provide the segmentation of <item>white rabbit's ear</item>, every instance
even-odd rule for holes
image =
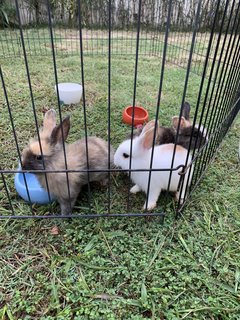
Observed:
[[[190,126],[191,126],[191,122],[185,119],[186,118],[182,116],[180,120],[180,129],[186,128]],[[172,116],[172,125],[177,131],[179,121],[179,117],[178,116],[174,116],[173,118]]]
[[[156,119],[154,119],[150,121],[143,127],[141,135],[142,134],[143,134],[148,131],[148,130],[153,128],[154,129],[156,121],[154,120]],[[158,129],[158,120],[157,122],[156,126],[157,125],[156,129]]]
[[[158,130],[158,121],[157,122],[154,120],[152,120],[146,124],[140,136],[140,142],[145,149],[149,149],[152,148],[154,135],[155,123],[156,123],[156,133],[155,138],[156,138]]]
[[[43,124],[43,130],[51,131],[55,128],[56,124],[56,113],[54,109],[52,109],[48,110],[45,114]]]

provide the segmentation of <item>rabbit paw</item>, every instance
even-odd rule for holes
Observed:
[[[155,208],[157,204],[155,203],[157,202],[148,202],[147,211],[150,211]],[[144,212],[146,209],[146,201],[143,207]]]
[[[141,191],[141,189],[136,183],[130,190],[131,193],[135,194]]]

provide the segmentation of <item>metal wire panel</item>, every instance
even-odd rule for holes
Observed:
[[[0,71],[2,90],[0,111],[1,151],[0,166],[2,195],[0,203],[3,210],[0,218],[101,217],[158,215],[162,217],[172,202],[170,195],[172,178],[179,171],[179,181],[177,189],[178,201],[171,206],[177,213],[181,212],[213,159],[220,144],[239,111],[240,105],[239,64],[240,58],[239,15],[240,3],[234,0],[218,1],[199,1],[195,4],[184,1],[180,5],[171,0],[167,2],[144,0],[137,2],[128,0],[118,1],[96,1],[92,4],[82,0],[74,1],[71,10],[63,5],[46,1],[37,1],[35,7],[28,8],[26,1],[16,0],[12,4],[15,14],[7,21],[0,21],[0,55],[2,61]],[[150,120],[155,119],[152,143],[149,153],[148,167],[136,168],[133,163],[136,141],[134,128],[135,108],[142,100],[149,106]],[[53,178],[66,189],[63,202],[69,210],[61,215],[58,204],[51,204],[43,209],[32,204],[29,188],[25,174],[29,172],[42,173],[44,185],[50,199]],[[53,106],[57,112],[61,141],[58,146],[62,164],[59,170],[54,164],[50,166],[41,134],[43,114]],[[22,149],[35,134],[42,163],[42,170],[20,170],[29,200],[28,207],[16,194],[13,181],[19,163],[23,167]],[[156,167],[156,159],[160,151],[158,139],[158,120],[170,128],[169,121],[173,115],[178,122],[172,133],[173,152],[167,168]],[[65,143],[64,118],[67,112],[71,114],[72,140],[83,139],[85,168],[71,166],[69,151],[69,144]],[[82,101],[74,106],[62,106],[58,86],[53,90],[54,85],[72,78],[72,72],[83,87]],[[130,133],[129,168],[116,168],[112,166],[112,147],[117,148],[120,142],[126,138],[126,132]],[[103,169],[93,167],[91,136],[98,136],[106,141],[107,162]],[[139,200],[134,200],[131,194],[132,178],[135,172],[139,174],[146,172],[146,201],[142,213],[139,206]],[[154,179],[158,172],[169,173],[168,181],[161,193],[157,208],[151,213],[147,212]],[[131,126],[127,131],[120,119],[124,103],[133,104],[133,117]],[[182,146],[183,124],[180,119],[187,120],[187,141],[184,145],[186,156],[182,165],[174,165]],[[81,199],[76,208],[72,205],[75,201],[73,181],[75,176],[86,177],[85,186],[80,194],[81,185],[77,183]],[[91,183],[91,176],[102,173],[106,179],[105,186],[99,187]],[[184,107],[188,99],[192,101],[190,119],[181,118],[187,115]],[[45,71],[46,80],[41,74],[41,65]],[[167,103],[174,98],[177,106]],[[59,193],[57,198],[61,205],[62,198]],[[11,67],[16,63],[16,71]],[[142,194],[135,198],[143,199]],[[148,89],[144,92],[145,84]]]

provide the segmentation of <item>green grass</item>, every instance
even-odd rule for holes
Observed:
[[[214,163],[209,170],[202,184],[194,194],[191,201],[182,218],[176,221],[169,212],[165,220],[164,226],[160,226],[158,217],[147,221],[143,218],[57,221],[3,221],[0,226],[0,247],[1,251],[0,264],[0,314],[3,319],[184,319],[239,319],[240,315],[239,300],[240,296],[239,289],[240,275],[239,234],[240,230],[239,215],[240,192],[239,187],[239,166],[237,158],[238,135],[240,124],[239,119],[229,134]],[[52,235],[50,231],[55,224],[59,227],[59,235]]]
[[[193,33],[189,32],[175,32],[169,32],[168,39],[168,48],[167,61],[180,67],[187,68]],[[50,32],[47,28],[27,28],[22,30],[23,32],[25,48],[28,55],[34,57],[38,56],[51,55],[52,50]],[[74,56],[79,55],[80,48],[79,39],[79,33],[77,29],[67,29],[56,27],[53,28],[53,38],[55,53],[60,57],[64,57],[68,55]],[[109,43],[107,30],[98,30],[82,29],[83,45],[83,51],[85,56],[107,55]],[[111,52],[115,55],[124,56],[135,55],[136,51],[136,45],[137,31],[135,29],[127,31],[117,30],[111,31]],[[139,41],[139,55],[161,57],[163,56],[165,37],[165,33],[140,30]],[[20,56],[22,53],[22,45],[19,29],[7,29],[5,30],[0,30],[0,57],[7,57]],[[203,74],[203,68],[208,49],[210,37],[210,33],[205,33],[197,32],[192,58],[192,72],[199,75]],[[218,41],[219,34],[215,33],[213,37],[208,60],[209,65],[205,74],[209,77],[211,67]],[[222,34],[220,40],[220,48],[224,41],[225,34]],[[226,55],[226,45],[223,51],[222,63]],[[218,61],[220,57],[220,51],[219,49],[215,58]],[[226,35],[227,43],[230,39],[230,35]]]
[[[174,220],[174,200],[170,197],[160,196],[157,211],[164,210],[167,214],[163,227],[158,219],[135,218],[87,220],[48,220],[0,221],[0,318],[5,319],[184,319],[240,319],[239,299],[240,273],[239,235],[240,231],[239,216],[240,209],[239,166],[237,155],[240,123],[238,119],[201,184],[194,192],[185,210],[182,219]],[[2,67],[18,141],[21,151],[28,141],[36,132],[23,58],[4,60]],[[108,65],[107,56],[85,56],[84,61],[88,134],[107,138],[107,101]],[[111,80],[111,143],[115,148],[131,130],[121,122],[121,114],[124,107],[132,103],[135,61],[134,57],[112,56]],[[28,58],[34,99],[39,126],[42,122],[44,109],[52,107],[57,109],[57,101],[54,89],[55,82],[51,57],[45,56],[40,59]],[[155,115],[161,65],[161,59],[152,57],[139,57],[136,103],[147,107],[151,118]],[[171,117],[179,113],[186,71],[166,63],[159,120],[162,125],[170,125]],[[6,104],[2,94],[0,100],[0,167],[4,169],[15,169],[19,163]],[[81,72],[78,56],[70,56],[63,58],[57,57],[58,82],[69,81],[81,82]],[[111,211],[126,212],[126,178],[123,174],[112,177]],[[82,103],[75,106],[62,106],[63,116],[70,114],[72,125],[68,141],[73,141],[84,135]],[[107,203],[107,189],[92,185],[92,212],[106,213]],[[21,215],[30,213],[30,209],[15,193],[12,174],[5,176],[15,213]],[[191,72],[186,98],[190,103],[194,114],[201,78]],[[7,197],[0,181],[0,215],[10,215]],[[84,189],[79,198],[74,212],[87,213],[87,193]],[[144,202],[144,195],[131,196],[131,212],[139,212]],[[48,214],[50,207],[33,205],[33,214]],[[59,227],[59,234],[53,235],[51,231],[54,226]],[[59,211],[59,204],[53,204],[54,213]],[[203,97],[207,85],[203,89]]]
[[[32,110],[32,104],[23,59],[15,59],[14,63],[6,60],[2,68],[20,151],[24,148],[30,138],[36,134],[34,116]],[[107,96],[108,74],[108,62],[107,57],[84,57],[84,64],[88,135],[97,135],[107,140],[108,124],[108,100]],[[123,124],[121,120],[123,107],[133,104],[133,91],[135,63],[134,58],[120,57],[113,56],[111,66],[111,131],[110,135],[111,143],[115,148],[123,141],[130,132],[131,128]],[[31,76],[31,83],[35,106],[38,118],[38,126],[42,124],[43,113],[46,108],[57,108],[57,100],[54,88],[55,81],[51,57],[44,57],[37,64],[34,58],[29,58],[29,69]],[[155,116],[159,86],[161,63],[161,59],[143,57],[139,58],[136,104],[148,108],[150,119]],[[165,69],[164,82],[162,93],[159,120],[162,125],[171,125],[171,116],[178,115],[181,102],[185,76],[185,70],[177,68],[167,64]],[[18,164],[18,156],[6,103],[3,96],[2,101],[0,124],[0,133],[4,138],[0,151],[2,155],[0,165],[2,169],[15,169]],[[81,71],[78,57],[57,58],[58,74],[58,82],[81,82]],[[63,116],[70,114],[71,118],[71,129],[68,140],[70,142],[84,136],[84,124],[83,109],[82,104],[62,107]],[[126,205],[127,191],[125,187],[128,178],[120,176],[116,178],[112,176],[112,189],[111,206],[112,212],[126,212]],[[14,208],[18,214],[30,213],[30,208],[24,202],[20,202],[13,185],[13,174],[6,177]],[[107,189],[93,186],[94,199],[92,207],[93,212],[107,210]],[[192,106],[192,114],[194,114],[200,82],[200,76],[190,74],[190,83],[186,98]],[[133,198],[131,212],[139,212],[144,202],[143,194]],[[87,198],[84,193],[78,205],[84,212],[88,212]],[[7,196],[4,192],[0,200],[3,213],[9,208]],[[49,211],[49,207],[34,207],[34,212],[45,214]],[[166,197],[162,197],[157,210],[166,210]],[[175,203],[171,197],[167,197],[167,205],[173,209]],[[53,204],[53,210],[58,212],[58,208]]]

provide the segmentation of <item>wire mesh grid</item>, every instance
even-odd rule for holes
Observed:
[[[134,1],[106,2],[96,1],[96,5],[87,9],[85,1],[73,1],[75,13],[66,19],[66,9],[52,6],[50,1],[39,2],[38,13],[35,6],[35,15],[31,16],[25,6],[25,2],[16,0],[13,4],[16,11],[16,18],[0,31],[0,40],[2,63],[0,71],[3,93],[1,112],[1,126],[2,136],[1,151],[2,211],[1,218],[91,217],[110,216],[163,215],[171,206],[177,213],[181,212],[212,160],[222,140],[239,110],[239,1],[216,1],[213,8],[210,2],[198,1],[193,8],[183,5],[184,13],[180,14],[180,10],[173,1],[168,1],[164,8],[161,2]],[[13,185],[14,173],[23,172],[22,183],[26,189],[27,196],[31,201],[31,191],[28,187],[28,172],[34,172],[47,191],[49,202],[53,192],[61,207],[61,216],[57,204],[50,204],[43,209],[30,202],[29,206],[19,200]],[[54,94],[53,85],[73,78],[82,84],[83,92],[81,104],[62,106],[58,86]],[[135,107],[139,103],[148,105],[151,122],[137,135],[134,128]],[[119,151],[118,145],[126,138],[130,130],[129,153],[122,153],[130,160],[119,168],[113,165],[113,147]],[[45,111],[53,107],[56,111],[60,125],[56,125],[47,138],[43,139],[45,129],[39,129],[50,113]],[[127,130],[120,120],[122,109],[125,104],[133,104],[133,116],[131,128]],[[26,161],[22,151],[35,132],[38,153],[34,152],[30,141],[29,148],[35,161]],[[135,162],[135,151],[142,148],[150,133],[150,140],[143,156],[148,155],[144,168]],[[65,143],[69,128],[64,114],[71,114],[72,140],[81,139],[77,144]],[[131,193],[142,190],[147,194],[143,212],[140,212],[139,202],[145,198],[141,195],[134,200]],[[90,136],[98,136],[106,141],[101,146],[105,159],[104,165],[100,166],[103,155],[96,152],[99,141]],[[161,189],[167,192],[160,196],[161,204],[149,214],[148,209],[154,209]],[[171,157],[164,168],[158,164],[161,153],[163,158]],[[92,185],[91,180],[103,181],[107,186]],[[172,190],[176,195],[176,204],[169,195]],[[74,148],[78,151],[73,162],[71,153]],[[165,183],[156,186],[156,176]],[[191,111],[189,117],[189,105],[185,100],[191,100]],[[74,207],[76,199],[80,192],[80,199]],[[172,127],[168,123],[174,115]],[[50,151],[46,149],[46,143],[50,144]],[[160,126],[155,119],[166,126]],[[19,161],[22,170],[17,169]],[[59,23],[58,14],[63,19]],[[155,76],[151,81],[151,71]],[[136,185],[132,189],[132,180]]]

